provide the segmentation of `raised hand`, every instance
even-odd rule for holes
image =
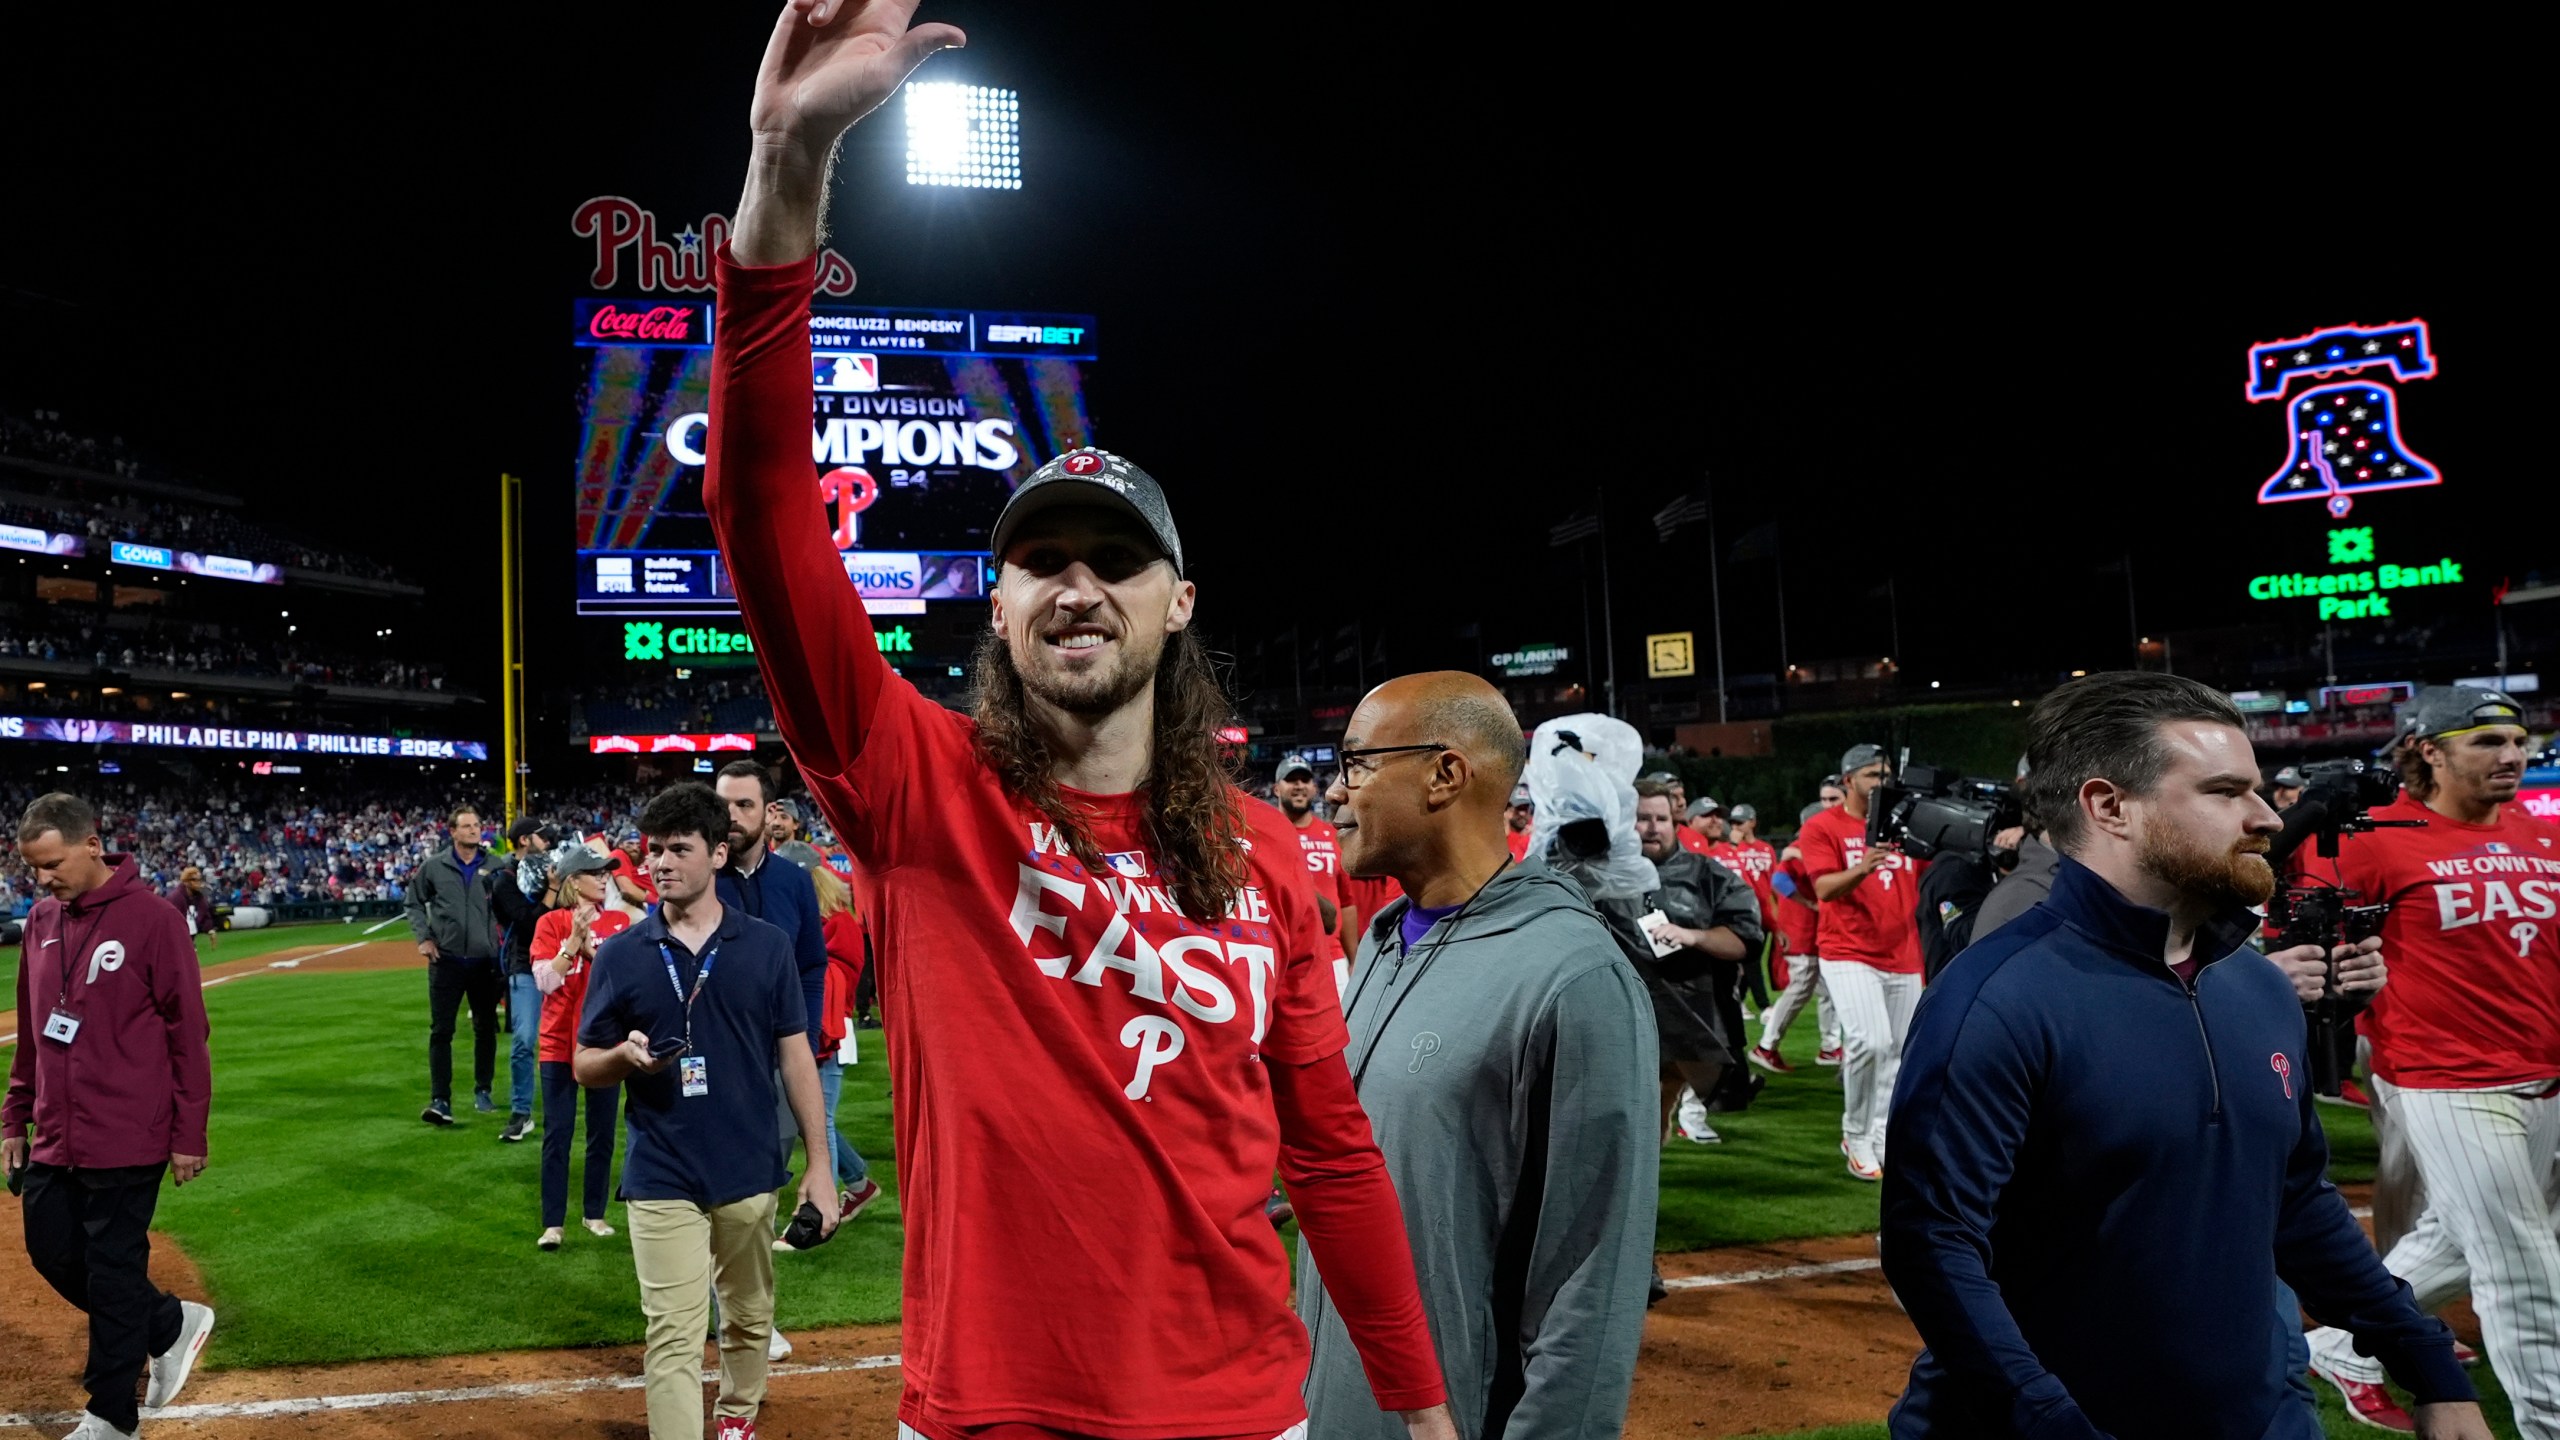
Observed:
[[[773,266],[806,257],[816,248],[827,171],[836,143],[848,128],[880,105],[933,51],[965,45],[966,35],[948,24],[909,25],[919,0],[790,0],[782,10],[759,67],[750,112],[754,149],[730,244],[738,262],[752,266]]]
[[[760,66],[750,114],[750,129],[760,142],[771,139],[825,152],[853,124],[885,101],[903,80],[936,50],[966,45],[966,36],[954,26],[938,23],[910,26],[918,0],[790,0],[780,15]]]

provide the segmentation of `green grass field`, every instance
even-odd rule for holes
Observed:
[[[642,1330],[627,1238],[593,1239],[573,1223],[561,1253],[537,1252],[539,1143],[499,1144],[500,1115],[465,1113],[450,1131],[424,1127],[423,974],[408,971],[261,975],[208,991],[217,1060],[211,1170],[196,1185],[164,1191],[158,1221],[200,1266],[224,1316],[207,1363],[220,1368],[635,1342]],[[1838,1072],[1815,1066],[1810,1015],[1787,1042],[1799,1073],[1774,1078],[1749,1112],[1715,1118],[1726,1144],[1702,1147],[1675,1141],[1664,1157],[1659,1247],[1667,1251],[1869,1231],[1875,1227],[1878,1188],[1849,1179],[1837,1154]],[[825,1248],[778,1259],[778,1322],[786,1329],[896,1320],[900,1245],[885,1060],[874,1031],[863,1063],[848,1074],[838,1121],[892,1193]],[[208,963],[307,944],[348,943],[361,927],[332,925],[242,933],[208,943]],[[2323,1106],[2342,1180],[2369,1178],[2374,1157],[2370,1127],[2361,1112]],[[1860,1440],[1885,1433],[1879,1424],[1806,1432],[1789,1440]],[[2476,1371],[2501,1436],[2515,1435],[2486,1370]],[[2326,1393],[2330,1434],[2355,1434]],[[456,1044],[467,1087],[468,1027]],[[508,1085],[502,1035],[496,1088]]]
[[[304,946],[343,944],[365,939],[405,939],[408,932],[397,924],[368,937],[363,932],[377,921],[358,923],[327,922],[269,927],[253,930],[220,932],[198,944],[200,963],[208,966]],[[0,1010],[14,1006],[16,978],[21,958],[18,946],[0,947]]]
[[[597,1240],[575,1225],[577,1158],[572,1155],[572,1224],[561,1252],[537,1252],[539,1138],[508,1146],[496,1140],[504,1116],[465,1112],[451,1130],[430,1129],[416,1118],[426,1096],[423,971],[264,976],[207,992],[217,1063],[210,1169],[199,1183],[165,1192],[157,1221],[198,1262],[224,1315],[207,1363],[235,1367],[639,1341],[642,1327],[627,1235]],[[887,1197],[825,1248],[779,1258],[778,1321],[785,1328],[893,1320],[898,1312],[900,1229]],[[893,1191],[884,1059],[874,1052],[849,1078],[839,1121]],[[468,1087],[468,1025],[457,1039],[458,1091]],[[501,1033],[496,1084],[504,1110],[507,1042]],[[606,1218],[625,1229],[618,1203]]]

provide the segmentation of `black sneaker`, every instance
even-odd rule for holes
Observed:
[[[450,1102],[441,1098],[430,1102],[421,1113],[421,1121],[436,1126],[452,1126],[454,1122]]]
[[[528,1138],[532,1130],[531,1116],[516,1113],[510,1117],[499,1138],[504,1142],[510,1143],[523,1141]]]
[[[1668,1298],[1669,1292],[1660,1273],[1657,1266],[1654,1271],[1650,1282],[1647,1303],[1648,1309]]]
[[[497,1107],[490,1091],[486,1090],[475,1091],[475,1107],[479,1113],[494,1113]]]

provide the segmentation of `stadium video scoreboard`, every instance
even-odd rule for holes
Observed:
[[[1050,457],[1094,439],[1089,396],[1099,330],[1090,316],[819,306],[811,314],[813,522],[825,524],[851,583],[874,614],[922,615],[933,602],[983,601],[993,580],[988,533],[1011,491]],[[737,611],[733,581],[716,550],[701,500],[709,421],[710,345],[719,320],[709,300],[588,298],[574,302],[574,341],[578,358],[577,610],[591,616],[715,617]]]

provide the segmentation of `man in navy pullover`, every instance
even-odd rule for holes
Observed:
[[[2030,721],[2028,808],[2064,855],[2049,900],[1958,956],[1925,995],[1912,1026],[1888,1127],[1882,1234],[1886,1275],[1926,1343],[1888,1427],[1896,1440],[1927,1437],[2154,1440],[2317,1440],[2319,1421],[2288,1387],[2288,1338],[2267,1299],[2280,1276],[2315,1318],[2350,1331],[2415,1396],[2418,1433],[2436,1440],[2487,1440],[2489,1434],[2442,1324],[2418,1311],[2408,1287],[2386,1271],[2325,1174],[2328,1156],[2305,1071],[2306,1022],[2289,979],[2246,944],[2275,879],[2262,854],[2281,824],[2257,794],[2259,775],[2241,716],[2220,693],[2171,675],[2126,672],[2087,677],[2047,696]]]

